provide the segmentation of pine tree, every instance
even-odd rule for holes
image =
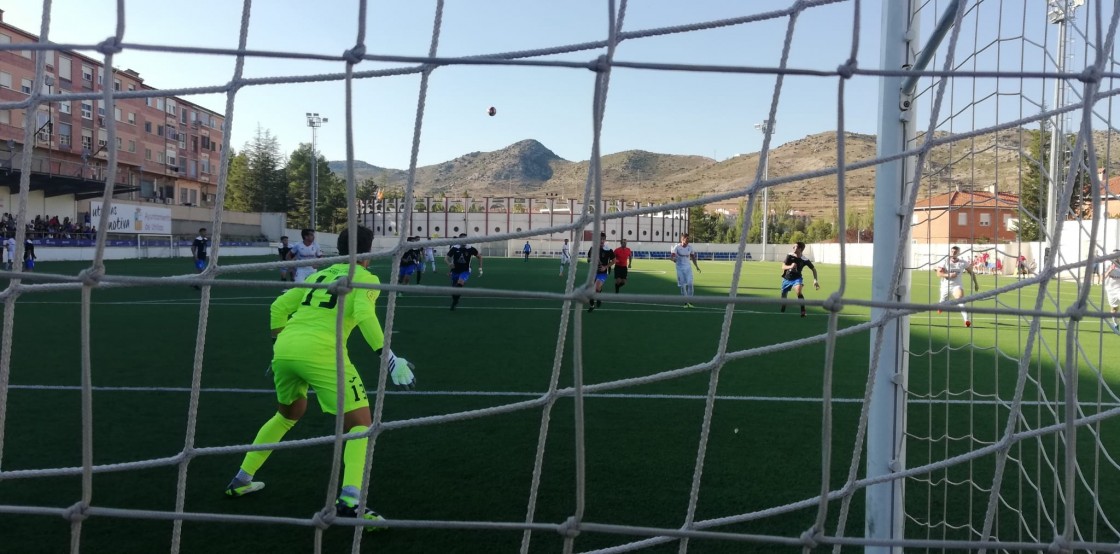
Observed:
[[[310,226],[311,144],[303,143],[291,154],[284,170],[287,194],[290,199],[287,206],[289,220],[293,226]],[[317,162],[317,226],[324,230],[334,230],[344,223],[346,202],[345,183],[331,171],[324,156],[319,154]],[[342,210],[341,218],[338,212],[341,206]]]
[[[226,206],[230,209],[248,212],[287,211],[287,195],[282,177],[281,168],[284,162],[280,154],[278,140],[268,131],[258,126],[254,139],[247,143],[242,151],[231,159],[229,173],[227,177],[227,199]]]

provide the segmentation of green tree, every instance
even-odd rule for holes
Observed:
[[[1042,233],[1040,222],[1045,221],[1046,206],[1042,175],[1048,171],[1048,164],[1044,159],[1043,152],[1049,152],[1049,134],[1036,130],[1026,130],[1027,154],[1025,160],[1026,169],[1020,183],[1020,220],[1018,228],[1021,241],[1036,241],[1041,239]]]
[[[1048,221],[1048,177],[1050,169],[1050,161],[1049,156],[1052,133],[1039,130],[1025,130],[1027,148],[1026,169],[1020,183],[1020,215],[1019,232],[1021,240],[1030,241],[1042,240],[1044,233],[1043,225]],[[1076,218],[1091,218],[1091,176],[1088,170],[1088,153],[1086,148],[1078,159],[1073,188],[1069,191],[1069,214]],[[1063,151],[1060,161],[1060,170],[1064,172],[1071,162],[1073,148],[1076,142],[1076,135],[1066,135],[1065,139],[1067,146]],[[1058,178],[1064,181],[1066,174],[1060,172]]]
[[[245,146],[239,156],[245,156],[231,165],[227,177],[227,205],[236,210],[249,212],[288,211],[288,194],[283,169],[285,162],[279,150],[278,140],[267,130],[258,126],[256,134]]]
[[[285,168],[286,186],[290,200],[287,211],[290,223],[295,227],[310,226],[310,221],[312,154],[310,144],[303,143],[291,154]],[[320,230],[335,231],[346,221],[346,198],[345,183],[331,171],[324,156],[319,154],[317,162],[317,200],[316,213],[317,225]]]
[[[720,237],[720,231],[717,218],[711,214],[707,213],[702,205],[689,207],[689,223],[688,228],[691,241],[699,243],[710,243],[717,242]]]
[[[243,152],[235,152],[231,150],[227,181],[227,191],[224,202],[224,208],[232,211],[247,212],[250,208],[249,200],[246,195],[249,166],[248,156]]]

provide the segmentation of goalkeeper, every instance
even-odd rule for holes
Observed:
[[[275,341],[272,368],[278,404],[277,412],[261,428],[253,441],[253,445],[278,443],[306,412],[308,388],[314,389],[323,412],[337,414],[337,378],[335,356],[340,342],[336,336],[338,297],[328,289],[293,288],[284,293],[271,305],[271,329]],[[359,327],[369,346],[380,354],[385,337],[375,312],[378,290],[356,288],[345,294],[343,331],[341,343],[344,358],[343,425],[346,433],[362,433],[371,426],[371,414],[364,384],[346,350],[346,340],[355,326]],[[342,488],[336,503],[336,514],[343,517],[357,517],[356,509],[365,476],[364,471],[368,438],[349,439],[344,446]],[[246,453],[239,471],[224,491],[228,497],[239,497],[264,489],[264,483],[252,480],[272,451],[260,450]],[[409,362],[393,355],[391,350],[388,354],[392,383],[410,389],[415,381]],[[309,276],[306,282],[329,283],[344,278],[348,273],[350,264],[340,263],[325,268]],[[369,260],[361,260],[355,270],[354,283],[379,283],[379,279],[368,270]],[[374,235],[370,229],[359,226],[357,230],[357,253],[369,253]],[[345,229],[339,236],[337,245],[340,256],[349,254],[348,234]],[[379,514],[367,509],[363,516],[366,520],[382,520]]]

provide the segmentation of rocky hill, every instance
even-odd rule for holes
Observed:
[[[478,196],[582,196],[588,175],[589,161],[566,161],[536,140],[526,139],[494,152],[473,152],[439,164],[417,168],[416,188],[419,195]],[[662,154],[633,150],[602,156],[604,197],[659,201],[742,189],[756,179],[760,153],[745,154],[721,161],[699,156]],[[931,150],[926,168],[922,195],[944,193],[956,187],[985,189],[995,184],[1002,191],[1018,192],[1020,175],[1026,171],[1025,137],[1020,130],[1010,130],[954,142]],[[833,169],[837,164],[837,137],[835,131],[806,136],[771,149],[768,172],[770,179]],[[771,200],[787,200],[796,208],[815,216],[831,216],[838,203],[837,175],[826,175],[795,181],[772,189]],[[875,167],[847,171],[844,188],[849,211],[863,211],[871,206],[874,194]],[[844,157],[848,165],[876,157],[875,136],[849,133],[844,136]],[[408,172],[355,161],[356,174],[359,180],[371,177],[389,187],[404,187]],[[1094,133],[1097,154],[1102,164],[1107,153],[1120,154],[1120,136],[1102,131]],[[331,161],[330,168],[341,175],[345,170],[345,162]],[[1117,174],[1120,163],[1110,164],[1111,174]]]

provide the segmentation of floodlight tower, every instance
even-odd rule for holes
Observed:
[[[1058,223],[1065,214],[1058,214],[1058,180],[1062,178],[1063,170],[1062,156],[1065,150],[1064,123],[1064,115],[1056,114],[1052,119],[1047,194],[1046,241],[1048,248],[1052,247],[1057,238]],[[1084,4],[1084,0],[1048,0],[1048,9],[1047,16],[1049,23],[1058,25],[1057,53],[1055,59],[1057,73],[1064,73],[1066,64],[1067,23],[1072,20],[1076,9]],[[1054,109],[1061,109],[1065,103],[1065,80],[1059,77],[1055,81]]]
[[[769,217],[768,202],[768,193],[769,189],[768,187],[763,190],[763,217],[761,226],[762,256],[763,261],[767,260],[768,228]],[[772,135],[774,129],[775,121],[769,120],[765,120],[760,123],[754,124],[755,128],[761,131],[764,136],[764,145],[769,141],[767,139]],[[765,181],[768,177],[768,166],[769,150],[760,158],[761,169],[761,179]]]
[[[307,125],[312,129],[311,159],[310,200],[310,215],[309,228],[315,232],[317,229],[317,129],[329,121],[327,117],[320,117],[320,113],[306,113]]]

